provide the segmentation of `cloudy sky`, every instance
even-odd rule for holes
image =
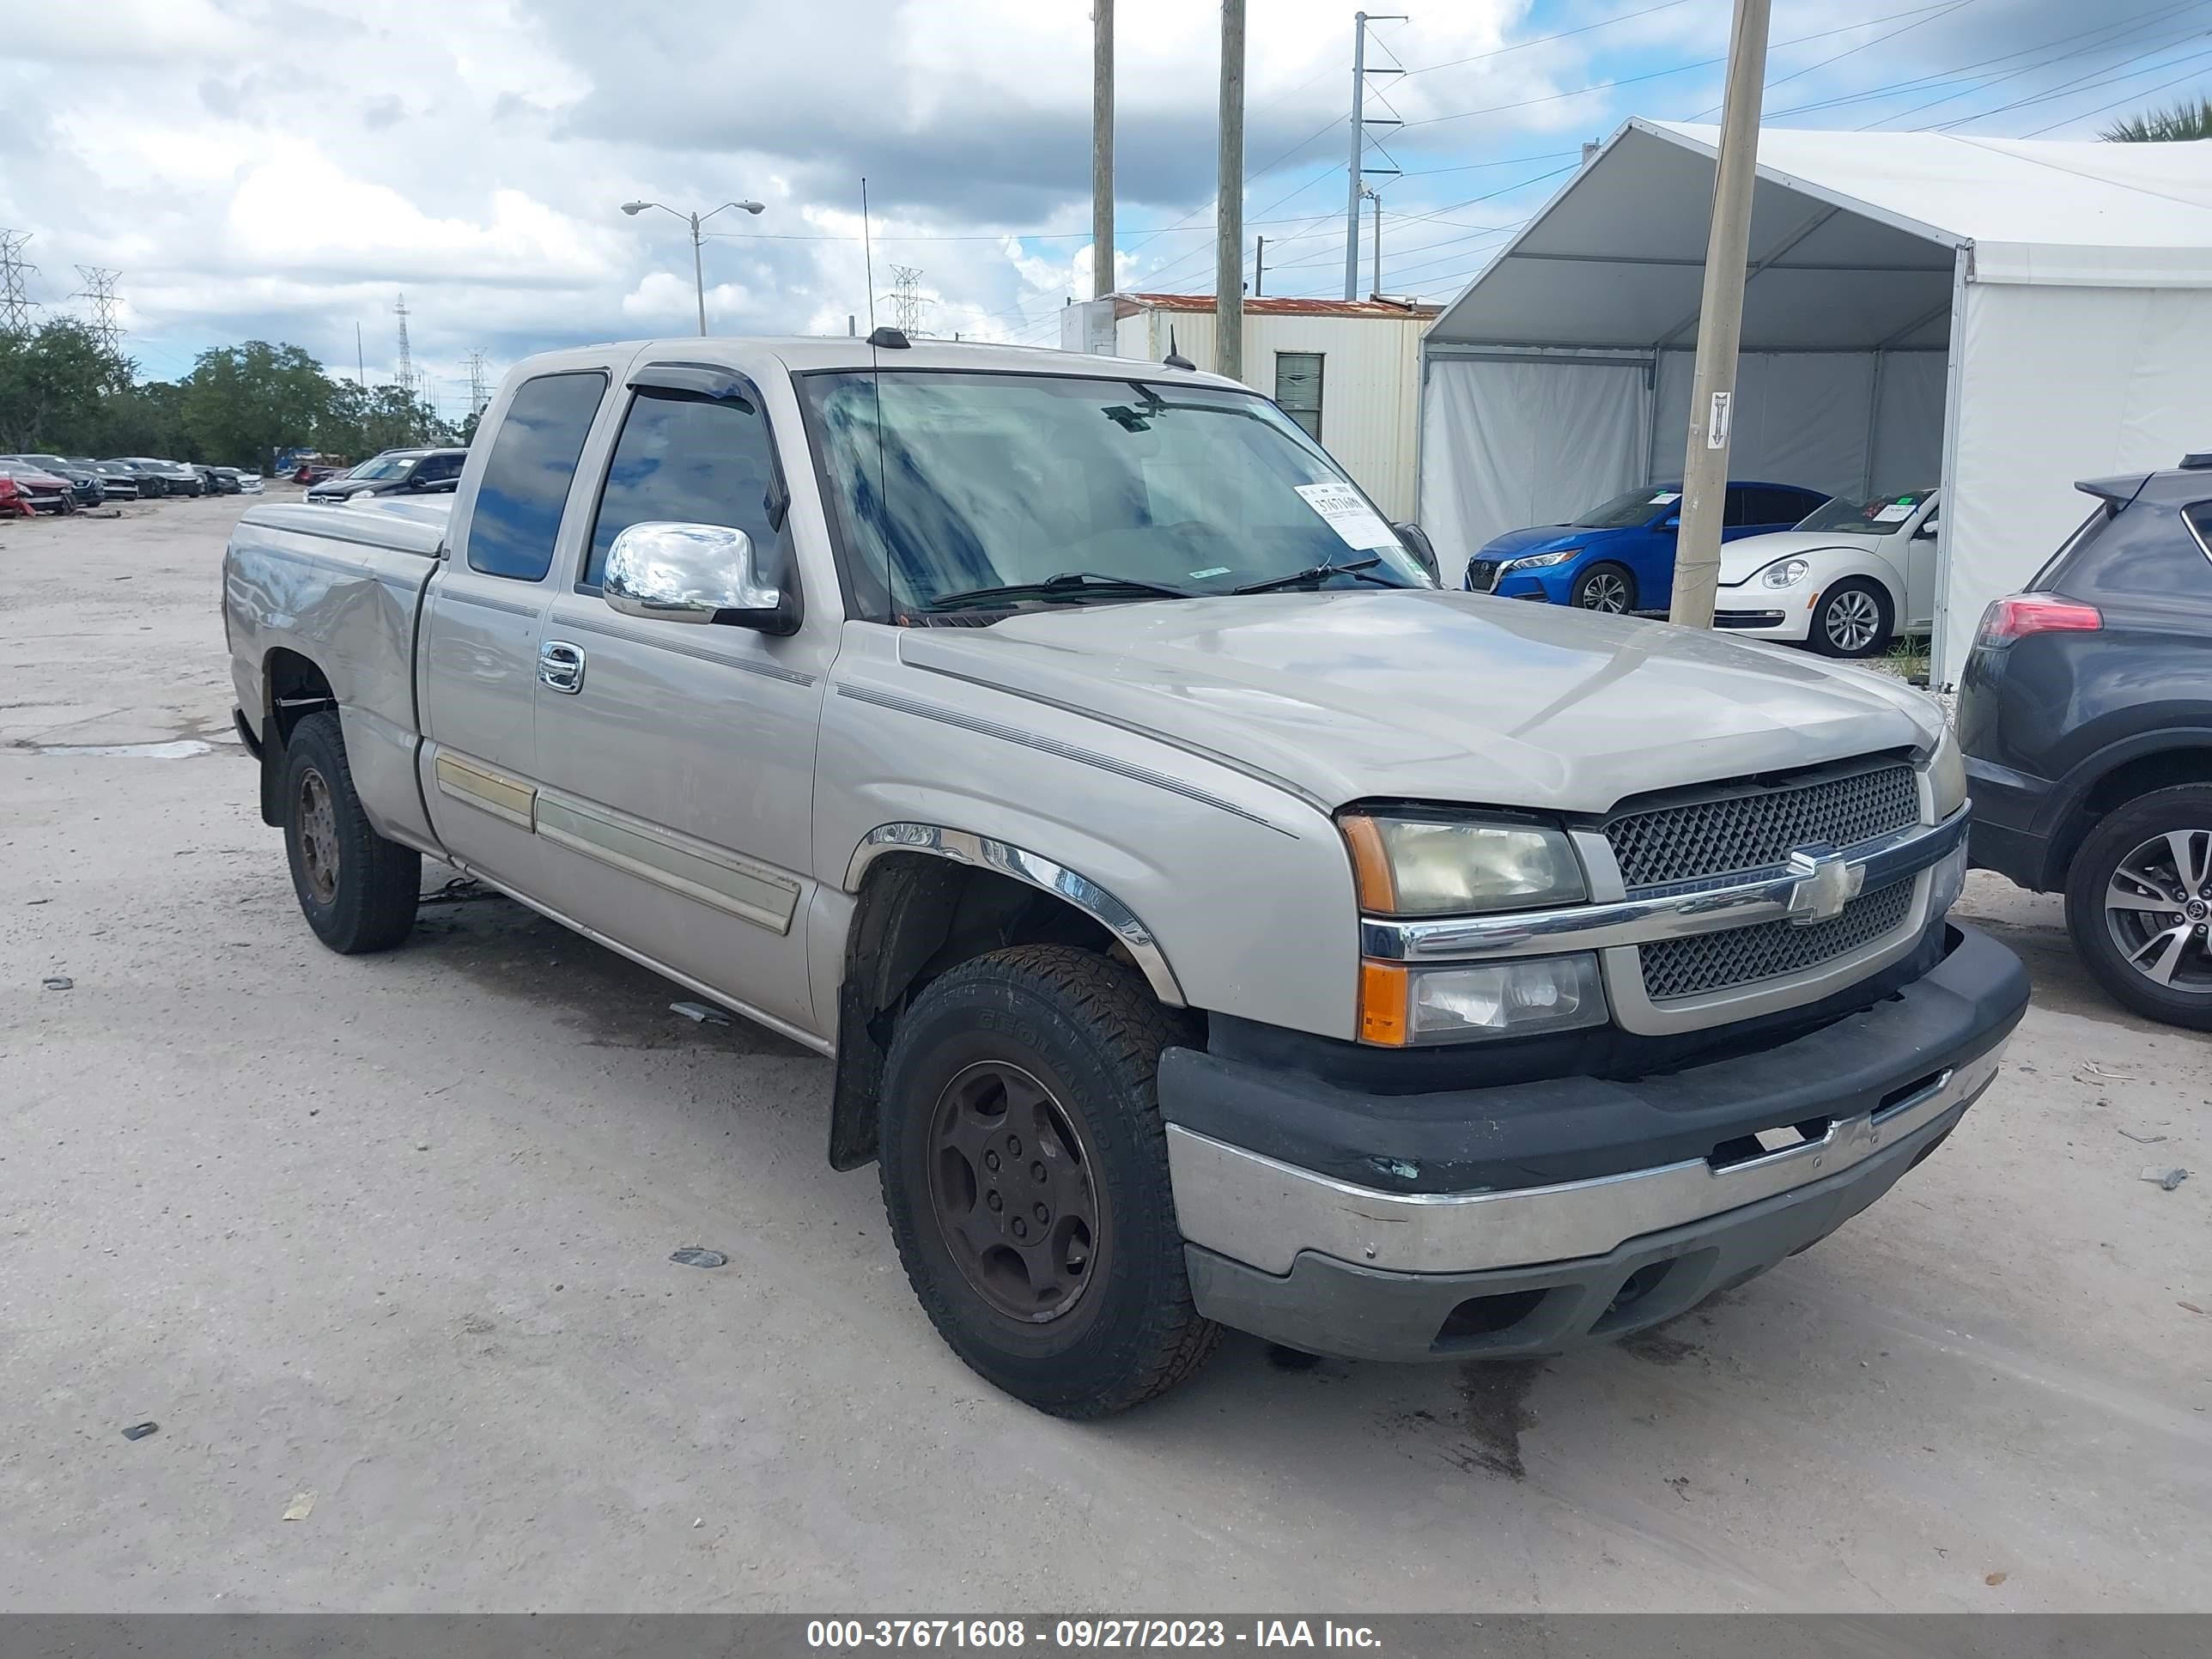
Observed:
[[[705,248],[710,322],[720,332],[839,331],[869,301],[858,209],[867,176],[879,309],[896,263],[917,267],[932,331],[1056,341],[1056,309],[1089,289],[1089,0],[0,0],[0,226],[30,232],[31,297],[58,312],[82,312],[78,264],[118,270],[128,350],[150,379],[183,373],[197,349],[251,337],[295,342],[351,374],[358,326],[368,376],[389,379],[396,357],[395,300],[406,296],[415,360],[446,413],[464,412],[471,350],[496,375],[526,351],[581,340],[687,332],[695,325],[688,229],[674,216],[617,211],[633,197],[703,210],[735,196],[762,199],[763,215],[720,214]],[[1411,19],[1373,25],[1376,101],[1370,164],[1401,170],[1382,184],[1387,290],[1437,297],[1453,292],[1623,118],[1714,118],[1729,0],[1407,0]],[[2212,87],[2211,0],[1776,0],[1766,100],[1771,124],[2087,137],[2116,116]],[[1211,291],[1218,11],[1199,0],[1119,0],[1118,273],[1122,288]],[[1352,7],[1336,0],[1249,0],[1246,228],[1268,238],[1267,293],[1340,293]]]

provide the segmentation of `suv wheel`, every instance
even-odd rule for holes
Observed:
[[[1213,1350],[1219,1329],[1194,1309],[1170,1185],[1165,1137],[1153,1090],[1159,1052],[1188,1035],[1133,969],[1073,946],[1035,945],[1003,949],[954,968],[927,987],[901,1018],[885,1066],[879,1127],[880,1173],[888,1219],[911,1286],[940,1335],[967,1364],[998,1388],[1048,1413],[1072,1418],[1099,1417],[1148,1401],[1194,1372]]]
[[[1626,614],[1634,609],[1637,597],[1635,577],[1627,568],[1615,562],[1601,562],[1592,565],[1578,575],[1571,589],[1571,602],[1577,607],[1612,614]]]
[[[2109,813],[2091,831],[2072,860],[2066,887],[2067,919],[2077,951],[2102,987],[2123,1005],[2154,1020],[2212,1031],[2212,785],[2191,785],[2154,791]]]
[[[1893,641],[1892,605],[1887,591],[1879,584],[1864,578],[1849,578],[1835,584],[1823,595],[1815,611],[1809,633],[1812,642],[1821,653],[1839,658],[1863,659],[1887,653]]]

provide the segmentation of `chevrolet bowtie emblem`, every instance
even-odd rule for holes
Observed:
[[[1864,866],[1851,866],[1832,847],[1822,845],[1794,849],[1789,856],[1789,869],[1796,878],[1788,902],[1789,917],[1793,925],[1806,926],[1832,921],[1839,915],[1849,901],[1859,895],[1864,878]]]

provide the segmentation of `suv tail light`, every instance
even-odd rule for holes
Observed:
[[[2031,593],[2004,597],[1990,603],[1983,615],[1976,641],[1977,647],[2000,647],[2032,634],[2058,631],[2095,631],[2102,629],[2101,613],[2094,606],[2049,595]]]

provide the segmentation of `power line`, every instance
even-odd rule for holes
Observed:
[[[2184,63],[2194,62],[2212,53],[2201,52],[2153,67],[2115,74],[2108,72],[2118,66],[2107,65],[2105,70],[2088,71],[2054,88],[1979,112],[1959,117],[1934,126],[1931,131],[1944,131],[1993,116],[2067,95],[2070,91],[2088,89],[2132,79]],[[2122,64],[2138,63],[2169,50],[2179,41],[2170,41],[2122,60]]]
[[[2024,136],[2031,137],[2093,115],[2103,113],[2124,104],[2150,97],[2184,82],[2197,78],[2201,71],[2193,70],[2189,73],[2160,83],[2154,87],[2141,89],[2090,110],[2079,112],[2058,121]]]
[[[1765,82],[1763,89],[1769,89],[1802,77],[1906,33],[1928,26],[1971,4],[1977,3],[1977,0],[1954,0],[1942,9],[1918,17],[1892,30],[1813,63],[1790,73]],[[1720,112],[1722,106],[1711,106],[1688,118],[1692,122],[1703,120],[1706,116]]]

